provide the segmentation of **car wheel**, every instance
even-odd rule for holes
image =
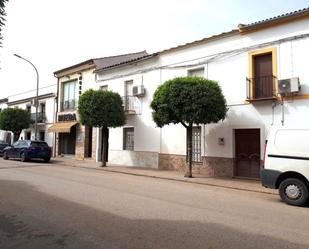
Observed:
[[[44,162],[47,163],[50,161],[50,157],[46,158],[44,158]]]
[[[281,182],[280,186],[279,187],[279,193],[282,200],[289,205],[300,206],[304,205],[307,202],[308,198],[308,187],[303,181],[296,178],[288,178]]]
[[[22,152],[20,155],[21,160],[22,162],[26,162],[27,160],[27,158],[25,152]]]
[[[4,152],[3,154],[3,158],[4,160],[8,160],[10,158],[7,156],[7,152]]]

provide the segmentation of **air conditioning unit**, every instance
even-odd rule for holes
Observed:
[[[289,94],[291,93],[295,93],[299,92],[300,88],[300,84],[299,79],[298,77],[294,77],[294,78],[278,80],[278,93],[281,95]]]
[[[133,96],[144,96],[145,94],[145,89],[143,85],[139,85],[141,86],[133,86]]]

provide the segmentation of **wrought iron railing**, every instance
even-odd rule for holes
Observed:
[[[138,110],[139,105],[138,98],[135,96],[123,96],[122,99],[125,112],[132,113],[136,113]]]
[[[45,123],[46,121],[46,113],[44,112],[38,112],[37,115],[37,122],[40,123]],[[30,115],[32,123],[33,122],[35,122],[35,119],[36,113],[31,113]]]
[[[265,76],[250,78],[246,78],[246,82],[247,98],[249,100],[254,100],[265,99],[274,98],[276,97],[276,93],[275,89],[276,89],[277,78],[272,75],[268,75],[270,76]]]
[[[70,100],[62,101],[60,104],[60,110],[63,111],[70,110],[74,110],[76,109],[76,105],[77,103],[75,99]]]

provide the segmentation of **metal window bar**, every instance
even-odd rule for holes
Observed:
[[[74,99],[70,100],[66,100],[61,102],[61,111],[72,110],[74,110],[76,107],[76,100]]]
[[[44,112],[38,112],[37,121],[39,123],[45,123],[46,119],[46,113]],[[35,121],[35,119],[36,113],[31,113],[31,121]]]
[[[122,98],[125,112],[126,111],[136,111],[136,97],[134,96],[125,96],[123,97]]]
[[[202,162],[201,149],[201,127],[199,126],[195,126],[197,127],[193,127],[192,132],[192,161],[195,162]]]
[[[124,131],[125,135],[124,133],[124,150],[129,150],[133,151],[134,149],[134,128],[125,128]]]
[[[252,100],[256,99],[275,98],[276,96],[276,91],[275,93],[276,87],[276,83],[277,81],[275,76],[271,75],[267,76],[263,76],[251,78],[246,78],[246,83],[247,99],[251,99]]]

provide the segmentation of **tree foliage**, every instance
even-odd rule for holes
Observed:
[[[80,96],[78,104],[78,111],[80,118],[81,123],[89,127],[97,127],[102,128],[102,138],[103,140],[101,152],[102,162],[102,166],[106,166],[107,155],[108,151],[108,138],[109,134],[108,127],[113,127],[113,128],[125,125],[125,116],[124,109],[122,104],[122,100],[119,94],[110,91],[100,90],[93,90],[88,90]]]
[[[116,127],[121,126],[125,124],[125,115],[123,107],[121,98],[119,94],[110,91],[98,90],[94,90],[90,89],[85,92],[80,96],[78,104],[78,111],[80,118],[81,123],[90,127]]]
[[[220,87],[217,82],[199,77],[179,77],[167,81],[156,90],[151,106],[154,111],[153,114],[153,119],[159,127],[172,123],[176,124],[181,123],[185,126],[192,124],[202,124],[215,123],[225,118],[227,110],[226,105],[226,101],[223,95]]]
[[[179,77],[167,81],[163,84],[155,91],[153,99],[151,103],[152,112],[153,119],[157,126],[162,127],[171,123],[175,124],[180,123],[187,129],[187,152],[188,164],[187,171],[185,176],[192,177],[192,130],[193,124],[204,124],[215,123],[225,118],[227,110],[226,102],[221,89],[217,82],[199,77]]]
[[[14,136],[14,141],[16,141],[19,137],[23,129],[26,129],[30,127],[31,119],[29,113],[25,110],[17,108],[7,108],[3,110],[2,110],[0,114],[0,129],[9,131],[13,132]]]
[[[8,0],[0,0],[0,48],[2,44],[1,42],[2,38],[2,29],[4,25],[6,12],[5,11],[5,5]]]

